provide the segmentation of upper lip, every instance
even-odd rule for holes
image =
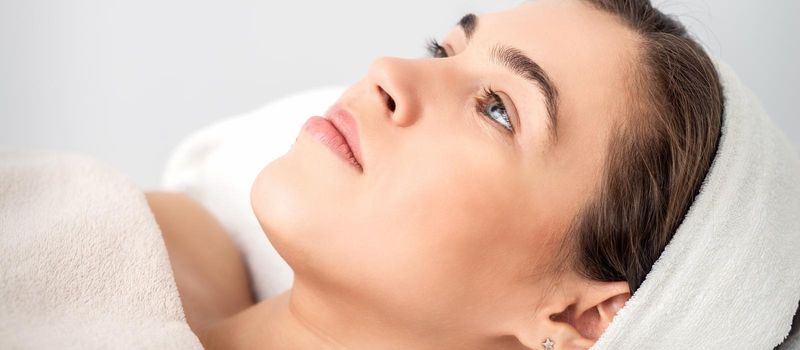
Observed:
[[[324,117],[330,121],[344,137],[358,163],[363,167],[364,165],[361,150],[357,124],[352,115],[343,107],[337,103],[330,107],[326,112]]]

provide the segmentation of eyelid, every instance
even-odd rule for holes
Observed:
[[[451,57],[455,55],[455,51],[450,44],[446,43],[441,44],[447,54],[448,57]]]

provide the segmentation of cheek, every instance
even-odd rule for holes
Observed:
[[[504,293],[492,288],[499,288],[518,278],[519,268],[535,254],[530,232],[534,232],[529,192],[530,182],[524,179],[517,160],[495,140],[476,132],[458,130],[446,135],[406,135],[402,145],[388,145],[381,151],[382,161],[370,168],[363,178],[354,177],[342,168],[340,161],[322,152],[326,150],[301,138],[287,155],[272,162],[258,175],[251,194],[253,208],[269,240],[295,272],[295,281],[314,284],[327,293],[340,293],[343,297],[415,324],[424,323],[430,327],[452,320],[454,314],[487,310],[494,304],[491,299]],[[474,318],[460,317],[467,322]]]
[[[438,146],[429,147],[424,153],[417,152],[396,158],[397,167],[392,177],[376,184],[374,203],[380,203],[371,209],[371,218],[368,222],[375,235],[374,240],[380,244],[373,268],[393,277],[380,289],[405,291],[397,298],[405,310],[417,309],[435,319],[437,314],[445,317],[464,310],[464,305],[471,305],[472,312],[490,303],[491,297],[501,294],[491,288],[506,286],[518,276],[520,265],[529,260],[532,250],[527,232],[533,231],[524,212],[530,207],[520,187],[524,185],[515,173],[517,166],[511,159],[499,155],[497,149],[482,144],[458,143],[457,147],[448,148],[446,140],[439,140]],[[415,286],[413,292],[402,286]]]
[[[402,224],[405,230],[415,234],[419,233],[428,240],[440,238],[448,242],[485,237],[487,232],[502,229],[508,222],[506,217],[510,211],[509,205],[517,200],[512,189],[512,184],[507,183],[501,166],[493,166],[491,159],[483,163],[480,157],[464,157],[460,155],[450,155],[447,162],[419,160],[415,166],[416,170],[398,178],[392,186],[387,186],[384,193],[387,208],[391,208],[393,214],[402,219]]]

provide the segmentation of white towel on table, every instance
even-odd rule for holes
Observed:
[[[186,322],[161,233],[143,194],[131,180],[104,164],[89,157],[70,153],[38,150],[0,149],[0,349],[203,349]]]
[[[718,155],[700,193],[674,237],[639,289],[624,306],[592,350],[646,349],[772,349],[787,337],[800,297],[800,162],[796,151],[781,132],[773,125],[755,97],[726,65],[718,64],[727,101]],[[185,140],[172,155],[163,179],[164,189],[186,192],[209,208],[230,232],[244,254],[252,275],[257,298],[262,300],[291,287],[292,272],[265,237],[250,207],[249,196],[252,183],[259,171],[269,162],[287,151],[307,116],[321,113],[334,102],[343,91],[341,86],[297,94],[266,105],[258,110],[204,128]],[[780,350],[796,348],[800,335],[794,334]]]

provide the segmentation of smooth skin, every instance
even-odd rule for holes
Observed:
[[[171,192],[146,192],[145,196],[158,224],[161,229],[188,324],[196,334],[200,335],[217,321],[224,319],[244,310],[255,303],[246,267],[239,251],[222,226],[206,208],[184,194]]]
[[[291,290],[249,307],[242,293],[193,296],[203,288],[182,284],[179,269],[175,269],[188,317],[206,348],[321,349],[540,349],[548,336],[559,350],[590,348],[631,295],[626,282],[591,282],[572,272],[555,273],[556,252],[572,219],[598,186],[611,131],[625,123],[625,102],[631,91],[630,72],[636,61],[638,36],[615,17],[577,0],[540,0],[502,12],[480,15],[471,39],[457,26],[442,41],[449,58],[381,58],[371,65],[366,76],[348,89],[338,101],[356,120],[363,156],[363,172],[342,161],[331,151],[302,131],[288,153],[265,166],[252,186],[252,207],[267,237],[296,274]],[[549,142],[545,100],[540,88],[489,59],[490,50],[499,43],[516,48],[540,64],[560,93],[556,143]],[[488,85],[501,96],[514,130],[510,133],[500,122],[476,110],[475,100]],[[191,249],[172,248],[167,238],[171,259],[198,264],[190,274],[203,274],[202,243]],[[244,279],[221,273],[207,282],[225,285],[242,284]],[[217,312],[192,299],[225,304]],[[395,109],[391,110],[381,89],[394,99]],[[175,224],[176,230],[209,229]],[[199,234],[165,232],[165,237]]]

